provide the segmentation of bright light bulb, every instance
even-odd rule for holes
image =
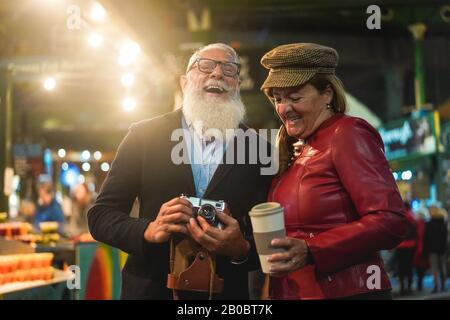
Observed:
[[[136,106],[136,100],[134,98],[128,97],[130,98],[125,98],[122,102],[122,106],[125,111],[132,111]]]
[[[102,155],[103,154],[99,151],[95,151],[94,154],[94,159],[97,160],[97,161],[101,159]]]
[[[67,162],[64,162],[64,164],[63,162],[61,166],[62,170],[64,170],[65,171],[69,169],[69,166]]]
[[[90,160],[89,159],[91,155],[89,151],[88,150],[84,150],[81,154],[81,159],[84,161]]]
[[[101,34],[95,33],[93,33],[89,35],[88,40],[89,45],[95,48],[99,47],[103,44],[104,40],[103,36]]]
[[[54,90],[54,89],[56,86],[56,81],[53,77],[49,77],[45,79],[43,85],[44,89],[48,91]]]
[[[138,43],[132,41],[128,41],[122,43],[119,48],[119,54],[118,63],[122,66],[127,66],[133,63],[139,54],[141,49]]]
[[[125,73],[121,78],[121,82],[123,86],[128,87],[132,86],[134,84],[135,78],[133,73]]]
[[[410,180],[412,177],[412,172],[409,170],[402,172],[401,177],[404,180]]]
[[[60,158],[64,158],[66,154],[66,153],[65,149],[61,148],[62,149],[59,149],[57,153]]]
[[[91,167],[89,163],[87,162],[86,162],[82,164],[82,170],[86,172],[90,170]]]
[[[93,21],[98,22],[104,22],[106,19],[107,12],[106,11],[100,3],[96,2],[92,5],[90,12],[90,17]]]
[[[107,162],[103,162],[101,165],[101,170],[105,172],[109,171],[110,167],[110,166]]]

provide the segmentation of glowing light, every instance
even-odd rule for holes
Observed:
[[[110,166],[107,162],[103,162],[101,165],[101,170],[105,172],[109,171],[110,167]]]
[[[62,149],[59,149],[57,153],[60,158],[64,158],[66,155],[66,153],[65,149],[61,148]]]
[[[132,41],[128,41],[122,43],[119,48],[119,54],[118,63],[122,66],[127,66],[133,63],[139,54],[141,49],[138,43]]]
[[[81,154],[81,159],[84,161],[90,160],[89,159],[91,155],[89,151],[88,150],[84,150]]]
[[[410,180],[412,177],[412,172],[409,170],[402,172],[401,177],[404,180]]]
[[[89,163],[88,162],[84,162],[82,165],[82,170],[86,172],[87,172],[89,171],[91,167]]]
[[[122,102],[122,106],[125,111],[131,111],[135,109],[136,105],[136,100],[134,98],[128,97],[129,98],[125,98]]]
[[[84,175],[79,175],[77,181],[78,179],[78,183],[83,184],[81,183],[85,183],[85,179]]]
[[[43,83],[43,86],[45,90],[50,91],[54,90],[56,86],[56,81],[53,77],[49,77],[45,79]]]
[[[121,82],[123,86],[128,87],[132,86],[134,84],[135,78],[133,73],[125,73],[121,78]]]
[[[65,182],[69,185],[74,185],[76,182],[77,178],[77,174],[76,172],[72,170],[68,170],[66,175],[65,176]]]
[[[103,154],[99,151],[95,151],[94,154],[94,159],[97,160],[97,161],[101,159],[102,155]]]
[[[419,201],[416,199],[411,202],[411,207],[413,211],[419,210],[420,208],[420,201]]]
[[[95,33],[91,33],[88,38],[88,42],[90,45],[91,46],[95,48],[99,47],[103,44],[104,40],[103,36],[101,34]]]
[[[80,174],[79,169],[76,164],[64,162],[62,165],[63,172],[62,170],[61,175],[61,183],[65,186],[72,187],[77,183],[79,174]]]
[[[106,19],[107,13],[106,11],[100,3],[96,2],[92,5],[90,12],[90,17],[93,21],[98,22],[104,22]]]
[[[397,172],[393,172],[394,179],[397,180],[398,180],[398,173]]]

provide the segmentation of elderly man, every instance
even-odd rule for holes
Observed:
[[[245,108],[240,98],[239,87],[239,58],[234,49],[224,44],[210,44],[196,51],[190,59],[185,74],[180,79],[183,96],[182,108],[170,113],[132,125],[129,132],[120,145],[115,159],[98,197],[88,216],[90,230],[94,238],[129,253],[127,261],[122,273],[122,299],[172,299],[172,291],[167,288],[170,259],[170,240],[181,237],[190,238],[214,255],[217,275],[224,280],[222,292],[213,295],[213,299],[248,299],[247,272],[258,267],[257,259],[248,212],[255,205],[265,201],[272,176],[261,174],[261,162],[239,164],[222,160],[235,158],[226,157],[235,138],[227,132],[240,129],[256,137],[258,144],[260,138],[241,123],[245,114]],[[193,219],[193,205],[182,194],[213,200],[224,200],[227,204],[230,215],[218,212],[217,217],[223,227],[217,229],[201,218]],[[182,139],[187,151],[182,157],[189,160],[180,163],[174,157],[174,149],[179,142],[173,141],[173,133],[183,129]],[[136,220],[128,216],[136,196],[140,203],[139,216]],[[208,298],[209,295],[183,291],[181,298]],[[247,160],[252,148],[247,144],[236,151],[245,153]]]

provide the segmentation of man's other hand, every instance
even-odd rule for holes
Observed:
[[[212,226],[202,217],[198,216],[197,219],[191,218],[187,227],[187,228],[194,240],[211,252],[222,255],[228,256],[235,260],[239,260],[247,256],[250,249],[250,244],[244,237],[240,229],[238,222],[230,215],[218,211],[217,216],[223,227],[220,229]]]

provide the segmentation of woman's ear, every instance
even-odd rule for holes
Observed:
[[[328,84],[324,91],[323,95],[324,95],[326,99],[326,103],[330,105],[333,100],[334,94],[334,92],[332,88],[331,85]]]

